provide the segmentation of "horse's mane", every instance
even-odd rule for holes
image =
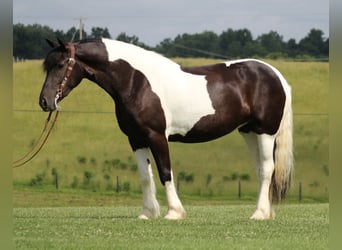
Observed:
[[[87,39],[77,40],[73,42],[79,44],[80,44],[92,42],[101,42],[101,38],[85,38]]]

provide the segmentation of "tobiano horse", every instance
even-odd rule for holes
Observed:
[[[257,220],[271,219],[275,216],[271,203],[283,200],[290,186],[293,163],[292,140],[292,118],[291,89],[284,77],[276,68],[262,61],[251,59],[235,60],[201,67],[183,67],[158,54],[127,43],[106,39],[93,39],[70,43],[59,41],[55,43],[48,41],[53,48],[47,55],[43,64],[46,76],[39,98],[40,107],[45,111],[54,111],[62,99],[85,78],[96,83],[110,95],[115,103],[115,112],[120,129],[126,134],[137,161],[142,190],[143,201],[142,210],[139,218],[144,219],[156,218],[160,216],[160,210],[156,195],[156,190],[151,167],[151,153],[156,163],[161,183],[165,186],[168,206],[167,219],[183,219],[186,213],[178,196],[170,163],[168,141],[190,143],[206,142],[221,137],[237,129],[245,140],[255,165],[259,183],[259,191],[255,211],[250,218]]]

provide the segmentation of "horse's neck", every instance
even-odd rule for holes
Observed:
[[[102,39],[102,43],[96,45],[95,52],[91,50],[89,45],[86,52],[84,48],[84,53],[89,53],[91,59],[95,58],[97,60],[90,63],[95,72],[93,76],[90,80],[94,81],[115,99],[126,91],[130,89],[129,84],[134,84],[130,81],[130,77],[134,70],[140,71],[151,83],[153,89],[158,92],[161,87],[160,79],[169,79],[184,73],[180,70],[180,66],[167,58],[160,55],[154,52],[143,49],[134,45],[107,39]],[[91,61],[87,57],[87,62]],[[94,55],[96,51],[97,55]]]
[[[107,56],[103,59],[89,62],[85,60],[82,62],[84,71],[85,72],[84,77],[91,81],[95,83],[107,92],[114,100],[116,102],[121,99],[121,97],[131,88],[129,86],[132,73],[134,71],[130,64],[123,60],[122,59],[116,60],[112,62],[108,62]]]
[[[93,41],[76,44],[76,54],[78,58],[82,60],[81,61],[94,63],[103,62],[106,60],[106,53],[104,45],[102,44],[100,40],[95,40]]]

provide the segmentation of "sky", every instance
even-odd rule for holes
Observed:
[[[56,0],[52,1],[44,0],[13,0],[13,23],[32,24],[36,23],[48,26],[55,30],[57,29],[66,31],[73,27],[79,28],[79,19],[82,18],[84,25],[84,29],[89,35],[92,27],[108,28],[112,38],[116,38],[119,33],[124,32],[128,35],[137,35],[140,41],[150,46],[154,46],[167,38],[173,39],[179,34],[187,33],[192,34],[207,31],[212,31],[218,34],[230,28],[234,30],[246,28],[251,31],[254,39],[260,35],[274,30],[283,36],[284,41],[294,38],[297,42],[306,36],[312,28],[321,29],[324,33],[324,37],[329,37],[329,0],[194,0],[126,0],[122,1],[114,0],[97,0],[93,1],[75,0]]]

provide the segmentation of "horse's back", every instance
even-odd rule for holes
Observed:
[[[239,126],[240,131],[272,134],[276,133],[282,118],[283,111],[288,94],[288,85],[286,81],[279,71],[272,66],[263,61],[252,59],[243,59],[205,66],[193,67],[180,67],[185,72],[196,75],[203,75],[207,82],[207,91],[210,97],[215,112],[203,118],[196,124],[192,130],[203,131],[209,129],[217,131],[214,137],[228,133]]]

